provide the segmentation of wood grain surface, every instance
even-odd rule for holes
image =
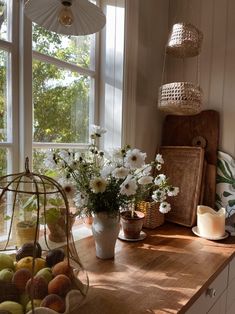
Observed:
[[[138,242],[126,242],[117,240],[115,259],[109,260],[100,260],[95,255],[94,241],[92,237],[80,240],[76,242],[78,253],[88,273],[90,281],[90,288],[85,303],[79,308],[79,313],[84,314],[130,314],[153,313],[184,313],[206,288],[231,259],[234,255],[235,245],[234,237],[216,243],[194,236],[191,229],[171,223],[167,223],[157,229],[151,231],[144,229],[147,234],[146,240]]]

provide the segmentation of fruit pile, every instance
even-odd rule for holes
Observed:
[[[25,243],[16,253],[15,262],[12,257],[4,253],[0,253],[0,313],[24,314],[32,310],[32,301],[35,307],[44,307],[52,309],[59,313],[63,313],[65,310],[65,297],[68,292],[73,289],[74,277],[73,269],[68,262],[62,249],[55,249],[48,252],[44,259],[42,256],[42,251],[40,246],[37,242],[36,248],[35,257],[33,260],[34,249],[33,243]],[[33,261],[34,259],[34,268],[33,266]]]

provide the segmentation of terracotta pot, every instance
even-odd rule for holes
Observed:
[[[138,239],[140,236],[140,232],[142,229],[144,221],[145,216],[144,213],[143,213],[139,211],[134,211],[134,217],[132,217],[131,213],[133,213],[129,210],[127,211],[125,211],[121,212],[121,223],[124,235],[127,239]]]

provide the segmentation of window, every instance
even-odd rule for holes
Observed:
[[[25,18],[23,12],[23,1],[0,0],[0,175],[24,170],[24,160],[27,155],[35,172],[44,169],[43,160],[48,151],[53,148],[58,149],[70,148],[78,150],[85,149],[89,142],[89,126],[93,123],[100,124],[107,128],[109,132],[108,142],[104,143],[107,147],[120,145],[121,141],[123,50],[124,52],[124,0],[103,0],[99,1],[107,16],[107,25],[101,32],[93,35],[76,37],[59,35],[48,31]]]

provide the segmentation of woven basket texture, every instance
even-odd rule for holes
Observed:
[[[143,226],[145,228],[153,229],[160,226],[164,223],[165,219],[165,216],[159,210],[159,205],[155,202],[151,202],[141,201],[138,205],[138,210],[139,210],[145,214],[145,218]]]
[[[198,30],[195,26],[189,23],[177,23],[173,25],[172,30],[170,34],[166,48],[166,52],[171,55],[175,57],[183,58],[186,57],[193,57],[199,55],[201,48],[203,36],[202,32]]]
[[[158,104],[159,110],[172,114],[177,115],[193,115],[198,114],[201,110],[202,96],[202,92],[200,87],[190,82],[175,82],[162,85],[159,90]]]

